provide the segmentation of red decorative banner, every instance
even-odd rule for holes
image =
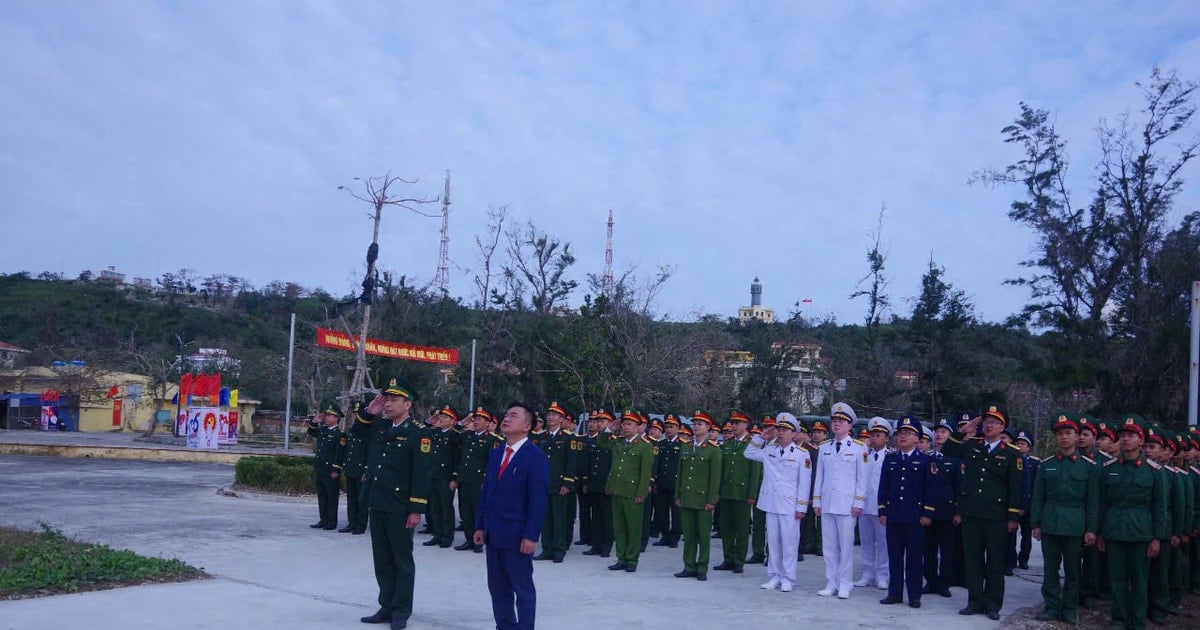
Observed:
[[[418,346],[367,338],[364,350],[366,354],[398,359],[457,365],[459,358],[457,349]],[[356,339],[340,331],[317,327],[317,344],[320,346],[351,351],[356,350]]]

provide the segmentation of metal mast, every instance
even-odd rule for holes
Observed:
[[[443,295],[447,295],[449,278],[448,265],[448,247],[449,243],[448,228],[448,221],[450,209],[450,171],[446,170],[446,174],[442,208],[442,222],[440,234],[440,247],[437,272],[435,277],[434,283]]]
[[[607,235],[604,272],[602,278],[602,291],[605,296],[611,297],[614,289],[614,282],[612,266],[613,262],[613,211],[610,209],[607,225]]]

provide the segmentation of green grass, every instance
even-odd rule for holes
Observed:
[[[251,456],[240,459],[235,466],[235,480],[239,485],[258,490],[289,495],[315,494],[315,480],[313,470],[313,457],[273,456]]]
[[[205,577],[204,572],[176,559],[145,557],[126,550],[114,550],[106,545],[83,543],[69,539],[58,530],[42,524],[42,532],[36,532],[0,527],[0,600],[7,600],[75,592],[106,589],[139,584],[183,581]]]

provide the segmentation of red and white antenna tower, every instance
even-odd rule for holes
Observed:
[[[448,228],[448,221],[450,209],[450,170],[446,170],[445,187],[443,198],[442,221],[440,233],[440,247],[437,272],[433,283],[443,295],[448,294],[449,275],[448,270],[448,247],[449,243]]]
[[[613,266],[613,211],[610,209],[607,225],[607,236],[605,258],[605,266],[602,278],[602,291],[605,296],[611,296],[614,289]]]

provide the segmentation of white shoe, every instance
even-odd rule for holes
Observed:
[[[889,586],[889,582],[879,582],[877,585],[878,589],[883,590],[888,590]]]
[[[826,597],[831,596],[835,594],[835,590],[828,588],[820,590],[816,593],[820,596]]]
[[[784,582],[780,588],[781,592],[792,592],[794,586],[790,583]]]
[[[867,586],[871,584],[871,580],[863,578],[853,583],[855,587],[863,587]]]
[[[781,582],[775,578],[771,578],[769,581],[760,585],[761,588],[767,590],[772,590],[780,586]]]
[[[840,599],[848,599],[850,596],[850,590],[839,590],[837,593],[837,597]]]

